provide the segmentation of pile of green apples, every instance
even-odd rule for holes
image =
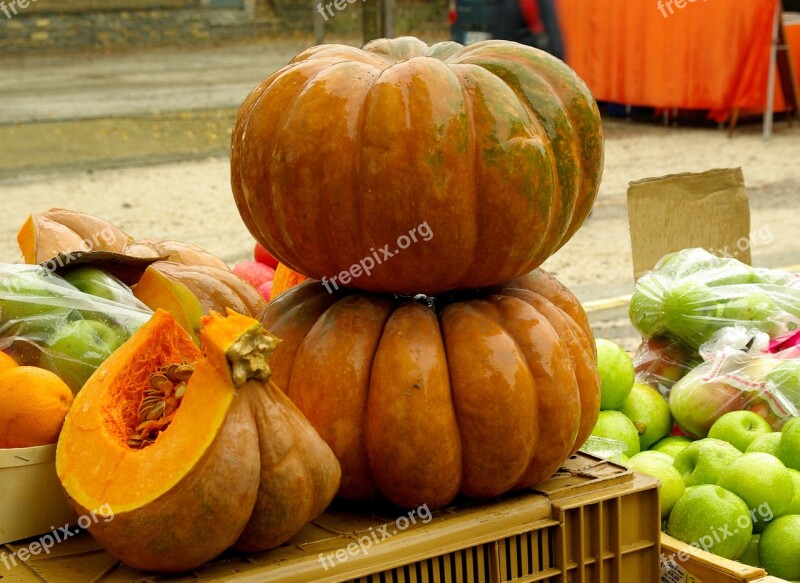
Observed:
[[[788,580],[800,580],[800,419],[793,419],[776,433],[759,414],[743,410],[726,413],[713,424],[707,438],[694,441],[676,437],[663,447],[634,456],[629,463],[632,469],[658,477],[662,483],[662,500],[669,498],[672,508],[661,506],[667,532],[675,538],[720,556],[763,568],[771,575]]]
[[[791,419],[780,431],[774,431],[770,423],[754,411],[738,410],[725,413],[714,422],[703,439],[693,440],[687,436],[672,435],[673,421],[667,401],[656,388],[636,381],[632,359],[621,347],[607,340],[598,339],[598,370],[601,380],[601,413],[593,435],[622,443],[626,454],[616,459],[636,471],[656,477],[661,483],[660,493],[662,526],[673,537],[719,556],[765,568],[770,575],[792,581],[800,580],[800,418]],[[800,382],[798,372],[787,364],[778,373]]]
[[[152,311],[136,299],[126,285],[111,275],[94,266],[78,266],[65,272],[63,278],[40,266],[0,264],[0,345],[10,350],[19,362],[48,369],[58,375],[76,394],[97,367],[152,315]]]

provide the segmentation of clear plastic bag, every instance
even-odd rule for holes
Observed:
[[[800,277],[796,274],[751,267],[731,258],[717,257],[701,249],[687,249],[664,257],[650,274],[643,276],[637,283],[630,305],[630,318],[635,327],[647,338],[659,336],[678,340],[695,349],[707,341],[722,328],[739,325],[765,333],[774,338],[800,328]]]
[[[669,396],[670,409],[677,424],[690,435],[697,438],[706,437],[711,425],[725,413],[738,410],[750,410],[762,416],[770,425],[774,431],[779,431],[789,419],[800,416],[800,347],[795,347],[777,354],[738,350],[719,342],[714,346],[704,347],[704,353],[710,359],[697,367],[673,386]]]
[[[60,277],[40,266],[0,264],[0,349],[9,353],[21,364],[45,368],[57,374],[76,392],[102,361],[106,358],[151,317],[152,311],[140,304],[132,294],[123,303],[84,293]]]
[[[667,396],[673,385],[681,379],[698,365],[701,361],[696,351],[682,342],[668,337],[651,337],[643,340],[633,357],[637,382],[647,384],[659,390],[663,396]]]

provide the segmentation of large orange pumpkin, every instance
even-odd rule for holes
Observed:
[[[287,291],[268,305],[261,322],[282,340],[271,360],[275,382],[288,394],[331,447],[340,462],[343,474],[339,495],[349,499],[365,499],[381,494],[397,505],[443,507],[460,492],[472,497],[491,497],[516,488],[528,487],[547,479],[588,437],[599,414],[599,389],[594,340],[585,313],[572,294],[546,273],[538,270],[501,287],[465,297],[403,298],[345,291],[330,294],[316,280],[307,281]]]
[[[575,233],[587,216],[595,199],[602,172],[603,136],[599,112],[587,87],[565,63],[535,48],[505,41],[488,41],[464,47],[450,41],[429,46],[413,37],[372,41],[361,50],[343,45],[321,45],[304,51],[254,89],[241,106],[233,129],[231,157],[232,186],[241,216],[254,237],[278,259],[300,273],[319,279],[325,277],[365,291],[430,294],[502,284],[537,267]],[[344,274],[363,260],[364,264],[349,276]]]
[[[323,511],[336,492],[341,471],[331,451],[288,398],[269,381],[268,356],[278,341],[267,334],[257,320],[230,312],[225,318],[215,313],[203,320],[202,352],[168,312],[160,311],[102,364],[84,386],[67,417],[58,442],[55,468],[71,503],[79,515],[98,517],[88,529],[118,559],[137,568],[162,571],[181,571],[195,568],[232,546],[244,551],[261,551],[280,545]]]

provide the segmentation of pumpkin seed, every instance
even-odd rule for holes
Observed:
[[[192,375],[194,371],[194,367],[189,364],[185,364],[179,366],[174,370],[170,376],[170,378],[176,381],[185,382],[189,380]]]
[[[150,385],[155,389],[159,390],[163,393],[167,391],[167,390],[171,390],[174,385],[164,374],[156,373],[150,377]]]
[[[147,420],[154,420],[162,417],[164,413],[166,408],[166,404],[162,401],[158,402],[149,412],[146,417]]]
[[[167,367],[165,373],[168,378],[173,382],[177,381],[176,380],[175,374],[180,365],[176,364],[172,364]]]
[[[174,395],[177,399],[182,399],[185,393],[187,385],[185,383],[181,383],[177,388]]]

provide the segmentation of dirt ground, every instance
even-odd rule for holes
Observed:
[[[108,218],[135,237],[164,237],[196,242],[230,263],[249,257],[253,241],[239,217],[231,195],[227,154],[230,126],[238,104],[258,81],[288,60],[297,47],[282,45],[271,54],[262,47],[229,49],[223,54],[211,52],[194,57],[209,59],[222,73],[202,78],[202,66],[173,78],[169,72],[187,66],[193,55],[164,53],[158,59],[98,58],[95,65],[60,61],[54,57],[22,64],[37,75],[55,71],[53,97],[49,102],[37,77],[17,72],[0,81],[0,97],[7,106],[0,111],[0,138],[5,154],[0,161],[0,199],[7,203],[0,219],[0,260],[14,262],[20,258],[15,242],[16,231],[30,212],[55,207],[76,209]],[[751,231],[769,232],[766,240],[753,241],[753,264],[782,268],[800,264],[800,238],[795,218],[800,215],[800,128],[778,120],[772,140],[763,141],[758,123],[744,126],[731,138],[716,128],[664,127],[655,121],[647,123],[606,119],[605,173],[593,215],[575,237],[545,264],[584,302],[595,302],[631,293],[633,284],[626,202],[627,183],[642,178],[728,167],[742,167],[751,201]],[[618,309],[597,316],[611,335],[630,339],[630,329],[624,330],[624,313]]]

